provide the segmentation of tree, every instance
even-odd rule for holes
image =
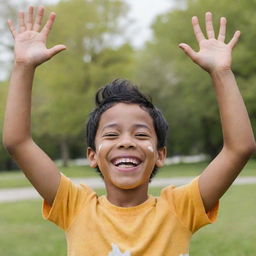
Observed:
[[[254,73],[255,69],[256,61],[255,57],[256,49],[253,45],[256,32],[254,26],[256,19],[254,12],[255,1],[238,1],[224,0],[216,4],[216,1],[210,0],[187,0],[179,3],[175,9],[171,10],[157,18],[152,27],[154,33],[153,40],[147,44],[143,53],[139,65],[141,72],[137,74],[138,80],[147,85],[147,90],[155,95],[155,100],[164,111],[169,121],[171,128],[169,136],[169,146],[174,154],[205,152],[214,157],[222,145],[222,138],[217,107],[215,100],[214,93],[208,76],[198,67],[192,64],[190,60],[178,48],[178,44],[182,42],[188,43],[195,49],[196,44],[191,26],[191,17],[197,15],[202,23],[204,22],[204,13],[209,10],[214,14],[215,28],[217,28],[220,16],[226,16],[228,21],[228,31],[227,40],[229,40],[234,32],[238,29],[242,31],[242,36],[238,45],[234,51],[233,70],[238,80],[243,95],[249,111],[250,115],[255,115],[256,106],[254,98],[256,87],[251,85],[255,83],[255,77]]]
[[[4,111],[5,100],[7,92],[7,82],[0,82],[0,127],[3,127]],[[4,148],[1,142],[0,144],[0,170],[5,169],[11,169],[14,165]],[[0,129],[0,138],[2,138],[2,129]]]
[[[11,35],[7,27],[7,19],[16,20],[16,13],[18,8],[22,8],[26,5],[28,5],[28,1],[8,1],[0,0],[0,21],[1,19],[0,26],[0,69],[1,67],[0,76],[0,127],[3,127],[5,101],[7,94],[7,89],[8,83],[7,81],[12,59],[12,53],[13,47]],[[7,153],[3,146],[0,142],[0,170],[4,169],[6,170],[11,169],[16,166]],[[2,129],[0,129],[0,136],[2,139]]]
[[[93,1],[89,0],[64,0],[59,2],[55,5],[47,6],[48,12],[53,11],[57,12],[57,19],[54,27],[49,39],[48,46],[60,43],[67,45],[68,50],[38,69],[35,79],[35,85],[33,89],[33,108],[32,115],[33,129],[32,129],[34,137],[44,149],[48,153],[55,158],[60,153],[63,160],[63,165],[66,166],[70,155],[76,156],[81,156],[85,154],[84,135],[85,121],[89,112],[93,105],[95,91],[100,87],[116,77],[129,77],[132,72],[133,64],[133,50],[131,46],[125,43],[122,45],[115,44],[115,39],[117,42],[128,23],[120,23],[120,19],[124,19],[127,12],[129,10],[124,2],[119,0]],[[1,11],[7,16],[4,19],[15,17],[17,12],[17,4],[14,2],[4,1]],[[8,49],[12,51],[12,41],[9,36],[8,45]],[[4,36],[10,33],[5,26],[3,29]],[[28,7],[28,2],[22,0],[23,5]]]
[[[119,21],[120,17],[124,15],[127,9],[123,1],[117,0],[95,1],[73,0],[71,1],[61,1],[55,6],[48,7],[53,10],[58,14],[55,26],[51,35],[49,45],[56,43],[62,43],[67,45],[68,50],[41,68],[36,79],[36,87],[34,97],[34,115],[33,115],[35,135],[40,137],[48,135],[60,145],[61,153],[64,167],[68,164],[70,143],[72,145],[83,140],[84,136],[85,119],[92,107],[95,91],[109,81],[108,79],[116,76],[118,70],[121,75],[129,74],[132,50],[129,45],[117,46],[113,45],[113,41],[120,32]]]

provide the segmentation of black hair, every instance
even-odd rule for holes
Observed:
[[[166,136],[168,128],[168,125],[160,110],[153,105],[150,97],[145,95],[140,92],[136,85],[125,79],[117,79],[112,82],[101,88],[97,91],[95,98],[95,102],[96,106],[94,110],[90,113],[88,121],[86,127],[86,138],[87,146],[93,148],[91,149],[96,150],[95,143],[95,139],[101,115],[107,110],[113,106],[118,103],[137,104],[150,114],[152,118],[155,130],[157,137],[157,148],[159,149],[164,147],[166,142]],[[150,180],[156,173],[158,168],[155,166],[150,177]],[[96,169],[100,172],[98,168]]]

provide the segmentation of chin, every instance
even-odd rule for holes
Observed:
[[[117,185],[117,187],[119,187],[121,189],[125,190],[136,189],[134,188],[138,187],[138,185],[132,184],[123,184],[121,185]]]
[[[140,186],[142,184],[139,182],[137,182],[133,180],[134,181],[130,181],[126,180],[127,181],[114,181],[113,184],[117,187],[121,189],[127,190],[136,188]]]

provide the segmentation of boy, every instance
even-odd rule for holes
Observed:
[[[247,112],[231,69],[231,53],[238,40],[240,32],[236,32],[229,43],[225,44],[226,19],[221,17],[219,36],[215,39],[211,13],[207,12],[205,16],[208,40],[205,38],[200,28],[197,17],[192,18],[193,29],[200,48],[199,52],[195,52],[185,43],[178,45],[193,61],[207,71],[212,79],[219,107],[224,141],[223,147],[219,154],[207,167],[200,176],[187,185],[177,188],[170,186],[162,190],[160,197],[148,196],[148,183],[157,168],[162,166],[166,157],[165,138],[167,124],[159,111],[133,86],[124,80],[117,80],[99,91],[96,97],[97,108],[91,113],[87,127],[88,157],[91,167],[98,168],[105,182],[107,196],[98,197],[87,185],[76,187],[70,180],[60,173],[54,163],[32,140],[30,130],[31,91],[35,68],[66,48],[64,45],[58,45],[48,50],[45,45],[48,34],[54,22],[55,14],[51,13],[45,26],[40,30],[44,9],[40,7],[34,20],[33,16],[34,8],[29,6],[26,22],[24,12],[19,12],[19,32],[15,29],[11,21],[7,21],[15,41],[15,58],[7,102],[3,140],[6,148],[24,172],[27,177],[44,199],[43,216],[52,221],[65,230],[68,244],[68,255],[82,256],[87,255],[124,255],[128,256],[155,255],[181,256],[188,255],[190,236],[202,226],[214,221],[217,213],[218,201],[235,179],[255,149],[255,142]]]

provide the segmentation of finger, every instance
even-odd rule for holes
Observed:
[[[33,26],[33,21],[34,7],[32,6],[30,6],[28,10],[27,21],[26,26],[27,30],[31,30]]]
[[[180,43],[182,44],[179,44],[179,46],[184,52],[187,56],[189,56],[194,62],[196,59],[197,53],[188,45],[184,43]]]
[[[64,45],[57,45],[53,47],[49,49],[48,48],[48,53],[51,59],[54,55],[55,55],[62,51],[66,49],[66,46]]]
[[[38,32],[39,31],[41,26],[44,13],[44,7],[40,6],[38,9],[37,14],[35,21],[35,23],[33,27],[33,30]]]
[[[12,21],[12,20],[9,19],[7,22],[9,29],[14,39],[15,39],[17,33]]]
[[[195,36],[198,42],[199,44],[200,42],[201,41],[205,39],[205,38],[202,32],[199,24],[198,19],[195,15],[193,18],[192,16],[192,24]]]
[[[233,38],[232,38],[228,44],[231,48],[231,49],[234,48],[239,38],[241,33],[239,32],[241,31],[236,31],[234,34]]]
[[[225,17],[221,17],[220,22],[220,26],[218,38],[219,41],[223,42],[225,41],[226,31],[226,19]]]
[[[43,28],[41,32],[42,33],[47,37],[50,31],[51,30],[55,20],[56,14],[52,12],[49,17],[47,22]]]
[[[19,25],[19,30],[20,32],[24,32],[26,29],[26,27],[24,19],[25,16],[23,11],[19,11],[18,15]]]
[[[209,39],[214,38],[215,38],[215,35],[213,26],[212,17],[212,13],[210,12],[206,12],[205,17],[206,27],[206,31]]]

